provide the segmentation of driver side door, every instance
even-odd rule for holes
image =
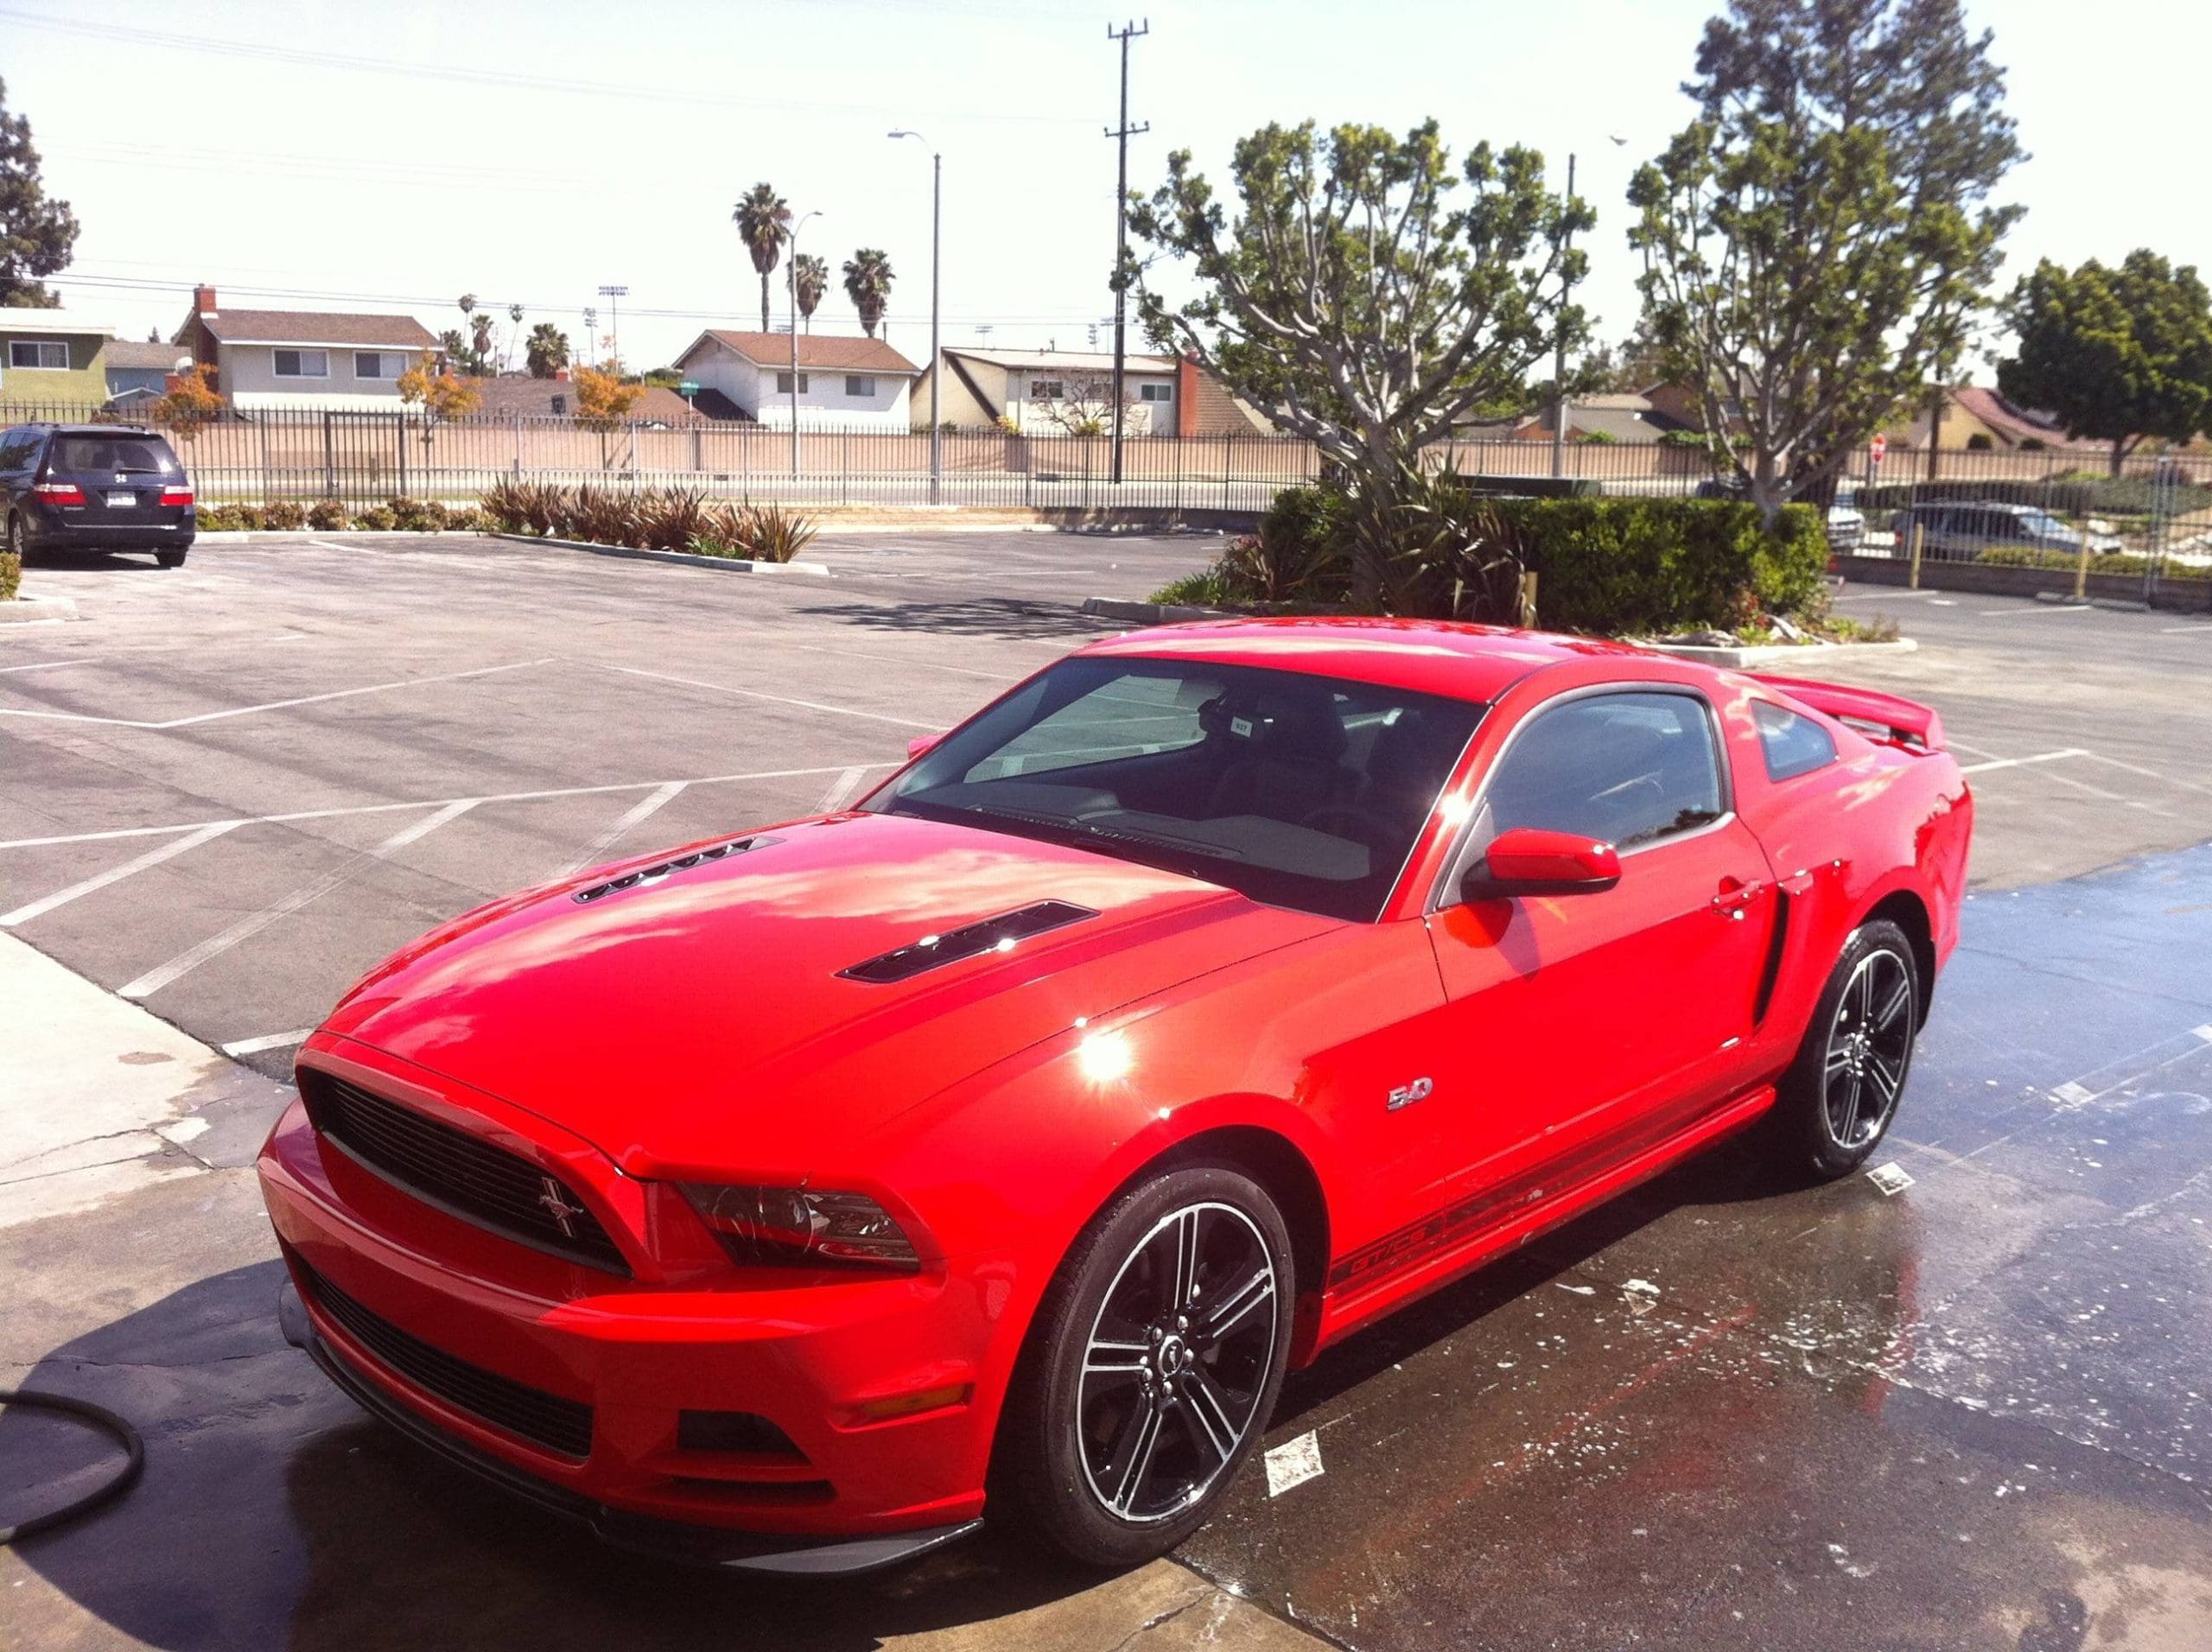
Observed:
[[[1459,861],[1427,922],[1446,996],[1434,1100],[1455,1173],[1437,1196],[1444,1206],[1476,1210],[1482,1226],[1617,1166],[1687,1127],[1747,1081],[1748,1040],[1774,917],[1773,875],[1761,846],[1734,813],[1728,759],[1713,707],[1694,689],[1650,685],[1567,695],[1533,713],[1493,760]],[[1498,834],[1520,826],[1568,832],[1613,844],[1620,857],[1619,883],[1601,893],[1463,899],[1459,880]]]

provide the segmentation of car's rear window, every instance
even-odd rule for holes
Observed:
[[[175,474],[181,470],[176,457],[162,437],[138,435],[62,435],[54,439],[48,462],[50,469],[62,473]]]

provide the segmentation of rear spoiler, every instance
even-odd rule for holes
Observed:
[[[1933,708],[1888,693],[1865,688],[1751,672],[1752,680],[1779,689],[1815,710],[1851,725],[1884,742],[1917,753],[1943,750],[1945,737],[1941,718]]]

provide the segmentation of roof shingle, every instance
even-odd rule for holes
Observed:
[[[226,307],[216,313],[200,313],[195,317],[219,343],[263,343],[374,346],[423,349],[435,347],[435,337],[411,315],[237,309]]]
[[[801,334],[798,339],[798,364],[802,369],[865,372],[918,376],[922,370],[881,340],[846,335]],[[712,338],[764,368],[787,367],[791,359],[791,337],[786,334],[709,329],[701,338]],[[699,345],[697,340],[677,361],[688,359]]]

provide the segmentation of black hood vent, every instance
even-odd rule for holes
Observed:
[[[839,971],[841,977],[876,984],[895,982],[960,960],[1010,948],[1019,941],[1097,916],[1097,912],[1069,902],[1047,900],[924,938]]]
[[[631,871],[617,878],[575,890],[571,898],[580,903],[590,903],[614,893],[661,879],[686,869],[770,845],[780,840],[767,836],[753,836],[718,844],[677,856],[661,863]]]

